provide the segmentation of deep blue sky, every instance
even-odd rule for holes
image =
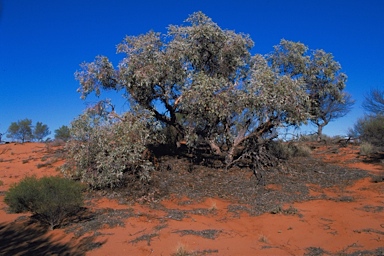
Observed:
[[[74,72],[79,69],[79,64],[85,61],[90,62],[98,54],[107,55],[116,65],[122,56],[115,54],[117,46],[126,35],[139,35],[151,30],[165,32],[169,24],[180,25],[189,15],[196,11],[202,11],[221,27],[249,34],[256,44],[251,53],[268,53],[283,38],[304,43],[312,49],[322,49],[333,54],[348,76],[347,90],[357,102],[354,108],[346,117],[337,120],[326,127],[324,132],[330,135],[344,134],[364,112],[361,106],[364,94],[371,88],[384,88],[384,0],[263,0],[164,0],[158,1],[92,0],[68,0],[64,1],[52,0],[0,0],[0,132],[5,132],[11,122],[27,118],[47,124],[52,132],[62,125],[67,125],[84,110],[86,102],[90,103],[96,99],[80,100],[80,95],[75,90],[80,86],[74,78]],[[124,106],[120,100],[117,109],[123,110]],[[120,98],[121,92],[113,97]]]

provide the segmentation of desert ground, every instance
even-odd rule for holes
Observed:
[[[359,145],[314,145],[311,157],[291,159],[286,165],[279,165],[263,173],[262,182],[251,172],[235,167],[228,170],[219,170],[192,163],[182,158],[163,159],[155,175],[153,186],[140,196],[134,198],[129,188],[112,191],[96,191],[86,193],[84,210],[60,228],[51,230],[35,221],[28,213],[18,214],[10,213],[3,199],[9,187],[27,175],[43,176],[60,174],[58,167],[63,164],[62,146],[42,143],[28,143],[20,144],[11,143],[0,145],[0,255],[192,255],[384,255],[384,166],[383,153],[370,157],[359,156]]]

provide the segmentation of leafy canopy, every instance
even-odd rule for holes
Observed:
[[[68,126],[64,125],[62,125],[62,126],[55,130],[55,134],[54,136],[56,140],[60,140],[67,141],[69,140],[71,136],[70,133],[70,128]]]
[[[8,129],[7,134],[8,132],[7,137],[12,139],[21,141],[23,143],[27,140],[31,140],[33,139],[32,126],[32,121],[33,120],[25,118],[27,119],[20,120],[16,122],[12,122]]]
[[[322,129],[330,122],[338,118],[345,116],[352,108],[354,101],[349,94],[344,91],[346,84],[347,76],[341,70],[341,65],[336,61],[331,53],[327,53],[323,50],[316,50],[312,51],[307,56],[308,47],[301,43],[297,43],[285,40],[281,40],[280,45],[276,46],[273,53],[269,55],[269,60],[273,68],[281,74],[288,75],[292,77],[302,79],[306,88],[310,102],[309,112],[310,116],[309,120],[318,127],[318,138],[322,137]]]
[[[108,117],[100,114],[96,107],[87,111],[72,122],[70,130],[72,139],[66,143],[67,161],[62,170],[65,176],[71,178],[79,180],[87,184],[93,189],[112,188],[125,185],[127,179],[144,183],[148,182],[151,177],[150,175],[154,168],[153,164],[145,157],[146,146],[155,142],[159,135],[154,130],[157,126],[152,117],[148,113],[134,114],[130,112],[122,116]]]
[[[233,163],[236,150],[243,146],[262,147],[266,142],[275,138],[279,128],[294,125],[299,125],[308,120],[314,121],[323,118],[323,110],[329,102],[343,102],[345,96],[341,93],[345,85],[345,75],[340,72],[340,65],[334,61],[332,56],[321,50],[314,51],[311,55],[307,55],[307,46],[298,43],[282,40],[273,53],[265,56],[258,54],[252,56],[250,52],[253,42],[248,35],[221,28],[202,12],[195,12],[180,26],[170,25],[165,35],[151,31],[140,36],[128,36],[117,47],[117,52],[125,55],[115,69],[107,57],[98,55],[92,63],[82,63],[82,69],[74,74],[81,84],[79,91],[85,99],[92,91],[99,97],[102,90],[124,90],[127,97],[133,105],[137,105],[149,112],[166,127],[173,127],[179,134],[178,138],[185,139],[190,147],[202,142],[208,144],[214,153],[225,157],[227,164]]]
[[[24,143],[25,141],[32,140],[42,141],[45,137],[49,135],[50,133],[49,129],[47,125],[42,123],[43,122],[37,122],[35,126],[33,128],[32,121],[33,120],[25,118],[27,119],[20,120],[16,122],[12,122],[8,129],[7,133],[7,137],[21,142]]]
[[[41,141],[47,136],[51,133],[47,125],[42,123],[43,122],[37,122],[34,128],[33,133],[33,138],[38,141]]]

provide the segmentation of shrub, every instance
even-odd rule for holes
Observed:
[[[376,116],[367,116],[358,120],[358,121],[355,125],[354,129],[356,133],[360,136],[360,139],[364,142],[368,142],[375,146],[379,147],[383,147],[384,137],[384,116],[380,115]]]
[[[308,135],[302,135],[297,139],[301,142],[319,142],[317,134],[312,134]],[[327,144],[331,142],[332,140],[333,139],[329,136],[325,134],[322,134],[320,137],[320,142]]]
[[[60,177],[45,177],[38,179],[34,176],[24,178],[18,183],[13,185],[5,195],[5,202],[9,207],[11,211],[16,213],[31,212],[40,221],[50,225],[51,229],[61,225],[66,218],[71,216],[78,212],[83,204],[82,189],[82,185],[74,181]]]
[[[139,117],[129,113],[125,115],[117,120],[104,119],[101,117],[93,116],[86,113],[82,115],[72,123],[71,134],[73,139],[66,144],[67,156],[66,164],[62,168],[64,175],[73,179],[77,179],[87,184],[93,189],[98,189],[118,187],[123,185],[126,177],[134,178],[135,181],[146,182],[150,180],[150,174],[154,167],[145,153],[148,151],[147,145],[155,141],[156,135],[149,129],[153,129],[150,120],[143,115]]]
[[[310,156],[311,152],[311,150],[308,146],[298,143],[286,143],[279,141],[273,141],[269,146],[268,148],[272,154],[276,157],[280,159],[287,160],[293,157],[305,157]]]
[[[312,151],[307,145],[299,144],[293,144],[293,156],[296,157],[307,157],[311,155]]]
[[[374,150],[374,146],[368,142],[363,142],[360,146],[360,155],[364,156],[368,156],[372,154]]]
[[[286,143],[279,141],[273,141],[268,145],[268,149],[272,154],[273,155],[279,159],[287,160],[292,157],[293,153],[291,148],[290,148],[288,143]]]

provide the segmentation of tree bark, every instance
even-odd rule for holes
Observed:
[[[317,124],[318,131],[317,132],[317,142],[320,142],[323,134],[323,128],[326,124],[324,123],[322,124]]]
[[[219,155],[221,154],[221,150],[219,146],[212,140],[209,140],[208,142],[210,146],[214,153],[214,154]]]

